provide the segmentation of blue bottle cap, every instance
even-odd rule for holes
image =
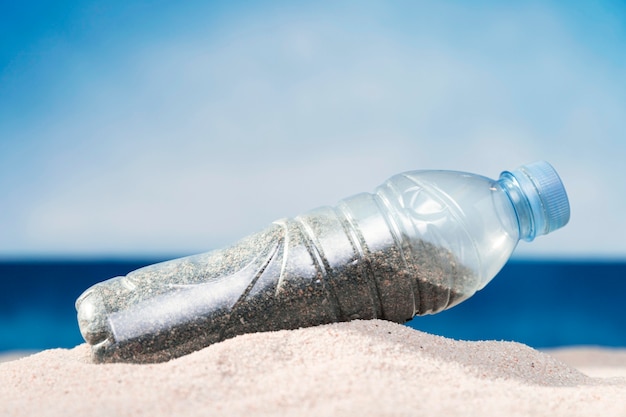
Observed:
[[[537,161],[520,167],[510,172],[502,172],[503,176],[514,178],[525,196],[530,207],[533,227],[531,233],[524,239],[531,240],[537,235],[545,235],[566,225],[570,217],[570,208],[568,198],[563,184],[554,168],[548,163],[544,161]]]

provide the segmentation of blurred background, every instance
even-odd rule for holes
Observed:
[[[497,178],[500,172],[542,158],[553,164],[567,187],[572,211],[571,222],[561,231],[518,246],[513,259],[489,286],[466,303],[440,315],[412,320],[410,326],[455,338],[515,340],[539,347],[579,344],[626,347],[626,233],[624,165],[626,153],[626,5],[622,2],[362,1],[294,3],[286,1],[174,2],[156,1],[60,1],[0,2],[0,286],[0,351],[73,346],[81,342],[72,301],[91,284],[153,262],[219,248],[264,227],[269,223],[374,187],[396,173],[418,169],[454,169]]]

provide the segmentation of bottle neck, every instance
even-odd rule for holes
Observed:
[[[531,241],[544,229],[545,225],[540,224],[542,217],[536,215],[537,207],[533,211],[533,206],[529,197],[515,177],[511,173],[503,172],[498,182],[509,198],[514,208],[517,217],[519,230],[519,240]]]

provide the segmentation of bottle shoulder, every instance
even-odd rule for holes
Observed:
[[[495,180],[481,175],[461,171],[443,170],[417,170],[415,171],[409,171],[395,175],[388,180],[388,182],[395,183],[404,183],[403,179],[408,180],[416,185],[420,185],[434,189],[451,192],[453,190],[461,188],[487,187],[496,182]]]
[[[481,206],[481,210],[485,211],[490,209],[492,199],[507,198],[497,181],[479,175],[457,171],[429,170],[427,171],[412,171],[399,174],[392,177],[376,189],[376,193],[385,197],[400,208],[410,210],[413,215],[422,215],[427,217],[432,214],[439,213],[454,217],[464,217],[475,209],[476,205]],[[476,216],[475,212],[470,216]]]
[[[519,241],[519,228],[515,211],[506,193],[497,181],[480,175],[454,171],[413,171],[400,174],[391,178],[377,189],[377,194],[390,201],[395,210],[401,211],[409,226],[405,228],[438,245],[445,247],[457,256],[459,260],[477,272],[479,278],[478,288],[482,288],[501,268],[509,257]]]

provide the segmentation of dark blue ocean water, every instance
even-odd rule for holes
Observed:
[[[432,333],[463,340],[508,340],[521,342],[537,348],[571,345],[596,345],[618,347],[626,347],[626,262],[514,261],[509,262],[500,273],[486,288],[464,303],[440,314],[416,318],[407,325]],[[59,347],[72,347],[82,342],[75,317],[74,302],[83,290],[95,283],[158,261],[153,259],[129,261],[70,261],[0,262],[0,352],[21,349],[35,350]]]

